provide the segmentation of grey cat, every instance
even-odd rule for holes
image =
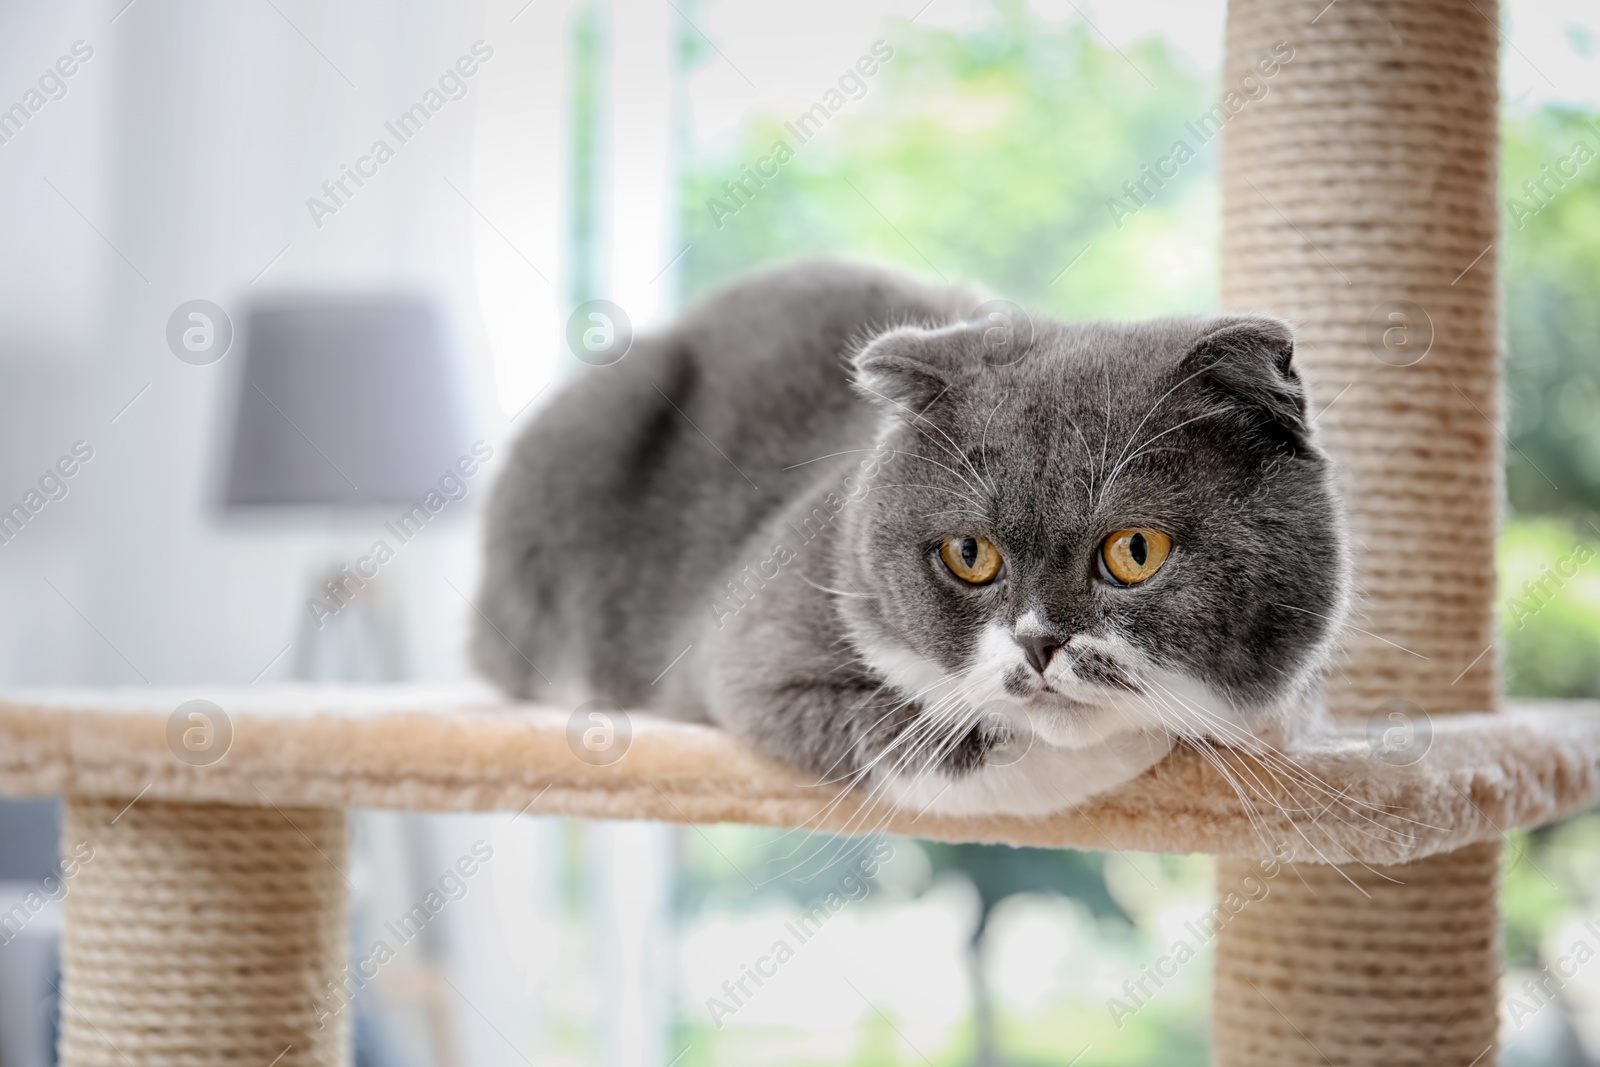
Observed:
[[[548,703],[598,698],[712,721],[823,782],[848,784],[895,805],[956,813],[1056,811],[1140,774],[1180,739],[1280,737],[1306,704],[1348,607],[1350,564],[1330,463],[1316,442],[1287,324],[1261,316],[1173,317],[1138,323],[1056,321],[1001,311],[975,315],[977,296],[873,267],[830,261],[790,265],[728,284],[611,366],[588,368],[545,406],[516,444],[490,502],[474,661],[507,694]]]

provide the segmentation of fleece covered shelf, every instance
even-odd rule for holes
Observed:
[[[730,822],[848,832],[875,830],[931,838],[1101,850],[1122,849],[1261,857],[1287,846],[1300,861],[1396,864],[1498,837],[1505,830],[1542,823],[1600,803],[1600,703],[1526,704],[1501,713],[1435,716],[1427,752],[1411,766],[1394,766],[1374,756],[1364,722],[1270,760],[1216,749],[1224,768],[1186,746],[1123,788],[1048,818],[962,818],[888,810],[776,764],[712,727],[634,712],[627,752],[608,766],[580,760],[569,742],[569,710],[503,703],[484,691],[375,687],[347,688],[41,690],[0,695],[0,792],[300,808],[377,808],[444,811],[485,810],[692,823]],[[224,710],[208,724],[174,712],[195,699]],[[184,748],[183,730],[210,728],[212,747],[196,754]],[[1251,797],[1247,808],[1233,782]]]

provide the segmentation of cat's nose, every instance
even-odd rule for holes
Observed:
[[[1032,667],[1042,675],[1048,666],[1053,655],[1062,645],[1060,639],[1050,634],[1030,633],[1014,635],[1014,639],[1022,649],[1026,658]]]

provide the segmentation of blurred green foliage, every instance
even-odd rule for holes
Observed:
[[[1108,916],[1127,921],[1130,917],[1107,889],[1103,872],[1104,855],[1066,850],[925,842],[922,846],[935,870],[957,870],[965,872],[978,892],[982,915],[985,920],[1000,901],[1016,893],[1052,890],[1065,893],[1085,903],[1095,916]]]
[[[1508,692],[1520,696],[1575,698],[1600,696],[1600,546],[1600,536],[1586,517],[1519,519],[1509,524],[1499,544],[1500,599],[1505,679]]]
[[[925,275],[975,282],[1026,305],[1070,316],[1131,316],[1196,310],[1214,302],[1217,199],[1214,140],[1140,211],[1115,223],[1106,202],[1168,151],[1207,96],[1204,86],[1178,68],[1163,45],[1153,40],[1123,56],[1097,45],[1084,25],[1044,23],[1006,4],[986,29],[968,34],[906,27],[890,34],[894,55],[870,81],[865,98],[847,103],[820,133],[803,143],[783,125],[798,115],[770,115],[753,122],[741,138],[687,164],[682,190],[680,229],[692,249],[684,259],[682,285],[688,297],[756,265],[808,254],[850,254],[896,263]],[[784,140],[795,157],[741,206],[723,188]],[[707,207],[713,199],[739,210],[729,218]]]
[[[1501,544],[1502,614],[1508,692],[1516,695],[1600,698],[1600,560],[1585,564],[1551,596],[1539,599],[1530,588],[1545,572],[1573,556],[1578,547],[1600,545],[1600,530],[1593,517],[1600,508],[1600,116],[1570,110],[1548,108],[1506,121],[1504,157],[1506,318],[1508,342],[1507,386],[1511,445],[1507,457],[1507,488],[1514,516]]]
[[[1507,467],[1509,496],[1514,509],[1520,514],[1565,514],[1600,511],[1600,115],[1548,108],[1505,122],[1503,185],[1506,203],[1505,260],[1509,408],[1512,444]]]

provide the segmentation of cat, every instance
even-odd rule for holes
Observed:
[[[619,363],[586,368],[539,412],[517,442],[487,506],[485,560],[472,653],[479,670],[510,696],[547,703],[597,699],[711,721],[821,782],[853,786],[877,802],[940,813],[1046,815],[1127,781],[1160,760],[1178,738],[1281,738],[1304,713],[1350,601],[1347,539],[1330,461],[1317,442],[1288,324],[1259,315],[1176,316],[1141,322],[1068,322],[1004,311],[975,314],[976,294],[865,264],[813,260],[753,274],[710,294],[659,335],[639,338]]]

